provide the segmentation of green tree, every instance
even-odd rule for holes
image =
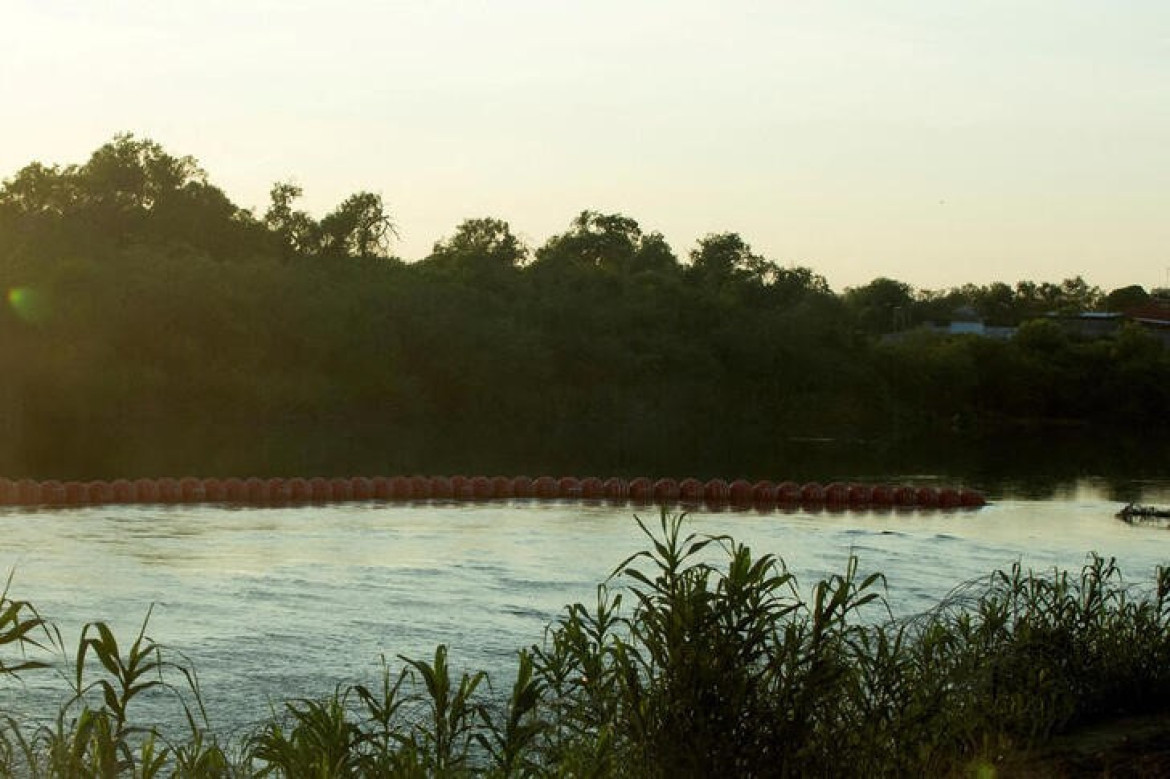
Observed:
[[[1144,305],[1150,301],[1151,297],[1142,285],[1129,285],[1112,290],[1102,299],[1102,306],[1106,311],[1121,312]]]
[[[470,268],[516,268],[523,265],[528,255],[528,249],[520,239],[513,234],[507,221],[489,217],[464,220],[450,238],[436,242],[428,260],[444,266]]]
[[[270,192],[270,204],[264,216],[264,224],[276,238],[282,254],[286,258],[299,254],[304,255],[314,254],[319,251],[322,239],[320,226],[305,211],[293,209],[293,203],[302,196],[303,191],[300,186],[290,182],[279,182],[274,184]]]
[[[621,276],[644,271],[664,271],[677,269],[677,260],[659,233],[644,234],[636,220],[620,214],[606,214],[585,210],[576,217],[567,232],[551,237],[536,253],[536,265],[545,268],[603,269]]]
[[[132,134],[123,134],[98,149],[77,172],[83,195],[94,204],[102,204],[118,208],[137,208],[150,209],[190,185],[207,185],[207,174],[191,156],[175,157],[169,154],[156,141],[135,138]]]
[[[864,286],[846,289],[844,301],[848,309],[852,312],[861,328],[868,332],[879,334],[891,332],[905,328],[909,324],[908,316],[914,303],[913,287],[905,283],[880,276]]]
[[[385,208],[382,198],[379,194],[362,191],[350,196],[320,221],[321,243],[320,251],[323,255],[369,259],[388,257],[390,239],[398,236],[397,228]]]
[[[699,240],[698,245],[690,254],[691,263],[690,272],[696,278],[708,283],[720,284],[751,278],[760,282],[770,269],[768,261],[761,256],[753,253],[750,246],[738,233],[729,232],[717,234],[709,234]]]
[[[84,164],[61,167],[33,163],[0,187],[0,220],[30,236],[30,243],[49,255],[79,252],[91,256],[133,243],[182,245],[221,258],[263,251],[265,240],[263,228],[247,211],[233,204],[221,190],[209,183],[206,173],[191,156],[171,156],[156,142],[123,133],[96,150]]]

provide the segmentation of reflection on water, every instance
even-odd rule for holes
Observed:
[[[154,603],[149,634],[186,654],[199,670],[215,727],[231,732],[268,714],[270,700],[329,692],[338,683],[373,680],[380,656],[430,656],[436,643],[448,643],[454,662],[488,669],[502,689],[518,648],[541,640],[544,626],[570,601],[589,601],[616,564],[644,544],[631,513],[654,516],[654,509],[564,504],[389,505],[369,504],[238,511],[215,507],[129,507],[0,513],[3,536],[0,569],[16,568],[12,595],[30,600],[63,630],[71,646],[84,622],[103,618],[128,638]],[[978,512],[695,512],[689,521],[697,533],[725,533],[784,560],[805,591],[819,578],[842,570],[850,553],[859,555],[862,570],[886,573],[893,612],[902,616],[928,608],[958,584],[1019,561],[1032,568],[1080,567],[1090,550],[1118,558],[1130,581],[1150,581],[1154,566],[1170,564],[1170,533],[1163,527],[1130,526],[1114,519],[1113,485],[1088,478],[1062,487],[1051,501],[1023,500],[1006,491]],[[0,687],[0,711],[44,703],[44,681],[28,677],[28,688]],[[1170,502],[1170,481],[1148,481],[1136,497],[1152,503]]]

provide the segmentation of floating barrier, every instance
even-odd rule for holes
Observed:
[[[738,479],[731,482],[728,486],[728,493],[730,503],[735,506],[748,506],[752,504],[753,485],[746,480]]]
[[[191,477],[101,481],[14,480],[0,477],[0,506],[77,506],[81,505],[226,503],[252,505],[284,505],[354,501],[480,501],[526,499],[647,504],[768,509],[800,507],[827,511],[892,507],[930,509],[978,508],[987,502],[980,492],[968,488],[834,482],[824,485],[813,481],[808,483],[711,479],[705,482],[692,477],[680,479],[639,477],[628,480],[618,477],[516,477],[399,475],[391,477],[233,478],[220,479]]]
[[[603,498],[605,494],[604,483],[600,478],[594,477],[587,477],[581,480],[580,485],[581,497],[586,500],[599,500]]]
[[[762,480],[752,485],[752,502],[758,505],[769,505],[775,503],[776,499],[776,485],[770,481]]]
[[[652,501],[653,495],[653,483],[649,478],[643,477],[638,477],[629,481],[628,486],[628,495],[630,500],[636,503],[648,504]]]
[[[610,502],[625,502],[628,498],[629,493],[627,480],[616,477],[611,477],[602,483],[605,496]]]
[[[680,489],[678,482],[676,480],[668,478],[661,478],[653,483],[652,493],[654,501],[660,503],[674,503],[679,499]]]
[[[728,502],[730,497],[729,485],[723,479],[711,479],[705,483],[704,490],[704,499],[707,503],[714,504],[723,504]]]

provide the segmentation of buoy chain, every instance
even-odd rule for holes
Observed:
[[[280,478],[144,478],[89,482],[0,478],[0,506],[65,506],[142,504],[220,504],[279,505],[358,501],[438,501],[549,500],[722,507],[783,507],[788,506],[840,508],[906,507],[935,508],[980,507],[986,502],[981,492],[965,488],[833,482],[828,484],[714,479],[710,480],[636,477],[632,479],[587,477],[408,476]]]

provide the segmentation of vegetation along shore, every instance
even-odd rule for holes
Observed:
[[[709,234],[683,256],[630,216],[586,210],[543,245],[529,248],[504,221],[484,216],[465,220],[426,257],[407,263],[391,254],[394,222],[377,194],[356,192],[319,220],[297,208],[298,187],[279,182],[262,213],[235,205],[192,158],[172,155],[150,140],[119,135],[79,164],[30,163],[0,185],[0,354],[0,472],[12,478],[82,480],[179,474],[330,477],[353,473],[681,473],[810,479],[835,476],[817,468],[850,450],[883,464],[996,465],[1008,451],[1085,454],[1070,470],[1100,472],[1093,453],[1108,446],[1104,466],[1128,469],[1166,464],[1170,365],[1159,293],[1134,285],[1105,293],[1079,279],[920,290],[890,278],[835,293],[813,269],[762,257],[738,233]]]

